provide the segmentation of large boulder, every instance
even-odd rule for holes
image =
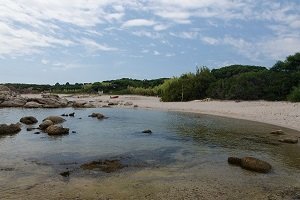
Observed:
[[[45,132],[49,134],[47,135],[60,135],[69,134],[69,128],[63,128],[62,126],[56,125],[52,125],[50,126],[47,128],[46,128]]]
[[[59,116],[50,116],[46,118],[42,121],[49,120],[51,121],[55,124],[62,123],[67,120],[65,120],[65,119]]]
[[[266,162],[253,157],[243,157],[245,158],[241,158],[241,167],[245,169],[257,172],[263,173],[267,173],[271,170],[272,166],[268,163]]]
[[[234,165],[236,165],[248,170],[263,173],[267,173],[271,170],[272,166],[268,163],[266,162],[253,157],[247,157],[241,158],[233,157],[229,157],[228,159],[228,163]]]
[[[4,135],[15,134],[21,131],[21,129],[20,124],[12,124],[8,125],[6,124],[0,124],[0,135]]]
[[[41,108],[44,106],[42,104],[32,101],[28,102],[23,106],[26,108]]]
[[[34,124],[38,122],[38,121],[35,117],[31,116],[25,116],[27,117],[23,117],[20,119],[20,123],[21,122],[28,125]]]
[[[44,130],[50,126],[55,124],[50,120],[44,120],[39,126],[40,129]]]

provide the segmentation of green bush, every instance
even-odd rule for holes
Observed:
[[[296,87],[294,87],[290,94],[288,96],[288,100],[292,102],[300,102],[300,86]]]

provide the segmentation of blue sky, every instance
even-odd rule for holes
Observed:
[[[125,77],[143,79],[178,76],[183,73],[195,71],[196,66],[206,66],[210,68],[215,68],[232,64],[247,64],[271,67],[278,60],[283,60],[286,56],[300,51],[300,0],[125,0],[53,0],[49,1],[39,0],[0,0],[0,82],[37,83],[64,83],[89,82],[100,81]]]

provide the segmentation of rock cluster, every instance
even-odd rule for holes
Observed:
[[[0,85],[0,107],[15,107],[36,108],[58,108],[65,107],[69,106],[68,101],[67,99],[61,98],[57,95],[49,95],[43,94],[41,98],[26,98],[19,95],[11,90],[7,87],[2,85]]]
[[[25,116],[27,117],[22,117],[20,120],[20,122],[26,124],[27,125],[31,125],[37,123],[38,121],[35,117],[31,116]]]

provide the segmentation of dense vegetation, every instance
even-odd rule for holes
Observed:
[[[61,84],[57,83],[53,86],[49,85],[17,84],[5,84],[11,87],[13,87],[20,92],[43,92],[66,93],[96,93],[101,92],[111,94],[134,94],[154,96],[159,95],[163,101],[185,101],[208,98],[235,100],[287,100],[295,102],[300,102],[300,53],[295,54],[287,57],[285,61],[278,61],[269,69],[259,66],[237,65],[233,65],[211,70],[206,67],[197,68],[196,73],[187,73],[180,76],[169,79],[164,78],[152,80],[138,80],[126,78],[115,80],[91,83]]]

